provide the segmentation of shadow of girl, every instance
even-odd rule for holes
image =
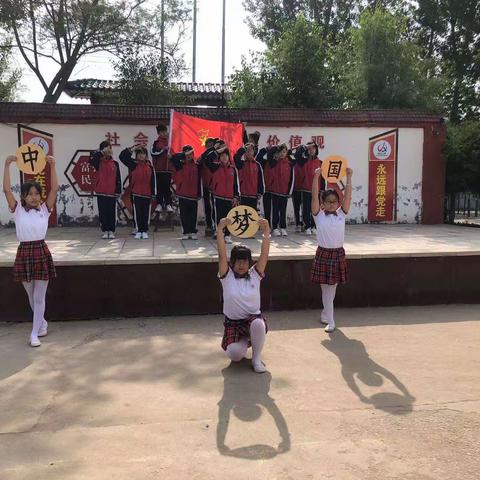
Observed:
[[[373,405],[375,409],[380,409],[393,414],[403,414],[410,413],[415,399],[409,392],[405,385],[391,372],[371,359],[363,343],[358,340],[348,338],[343,332],[337,329],[328,340],[322,341],[322,345],[337,356],[341,364],[342,374],[348,386],[358,397],[364,403]],[[381,387],[385,379],[391,382],[400,393],[392,392],[379,392],[369,396],[363,394],[360,387],[356,380],[369,387]]]
[[[224,392],[219,404],[217,432],[217,448],[222,455],[253,460],[267,459],[290,450],[290,436],[286,422],[275,402],[269,395],[271,375],[268,371],[262,374],[254,374],[251,370],[250,360],[245,359],[240,362],[232,362],[229,367],[222,370],[224,381]],[[231,449],[225,444],[226,437],[229,425],[231,412],[240,420],[244,422],[254,422],[262,416],[262,406],[273,418],[280,435],[281,441],[277,447],[264,444],[253,444],[242,447]],[[251,437],[255,436],[254,430]]]

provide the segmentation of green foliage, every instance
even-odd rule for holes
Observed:
[[[11,58],[11,47],[8,43],[4,46],[0,47],[0,102],[10,102],[15,100],[17,91],[18,91],[21,74],[20,70],[12,68],[10,60]]]
[[[442,83],[439,79],[429,76],[429,69],[432,61],[423,59],[421,48],[408,38],[407,19],[399,15],[393,15],[382,9],[365,10],[360,17],[358,27],[351,29],[347,38],[336,51],[335,65],[340,77],[339,88],[347,106],[355,108],[395,108],[440,109],[439,96]]]
[[[478,0],[419,0],[416,12],[417,26],[417,40],[425,49],[429,58],[437,59],[437,72],[448,79],[444,89],[444,101],[452,122],[457,123],[463,119],[480,118],[480,97],[479,93],[480,75],[480,5]]]
[[[445,146],[445,153],[447,160],[446,189],[448,193],[466,192],[469,191],[475,193],[480,192],[480,121],[467,121],[459,125],[450,124],[447,133],[447,140]]]
[[[189,100],[168,81],[178,73],[178,65],[168,61],[162,61],[161,54],[156,53],[144,54],[134,51],[128,51],[114,64],[117,77],[117,81],[118,99],[120,103],[131,105],[177,105],[185,103]]]
[[[237,107],[260,106],[329,107],[334,105],[330,74],[327,65],[327,51],[321,30],[318,26],[300,16],[287,25],[285,30],[271,46],[265,54],[254,57],[249,63],[244,59],[242,63],[242,68],[231,77],[230,82],[233,92],[231,105]]]

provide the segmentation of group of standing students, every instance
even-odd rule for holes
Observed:
[[[248,349],[252,345],[252,369],[259,374],[267,370],[261,356],[268,325],[261,311],[260,288],[268,260],[271,226],[281,232],[286,228],[286,204],[296,185],[301,195],[306,232],[315,226],[318,246],[311,270],[311,281],[321,286],[323,309],[320,321],[326,325],[325,332],[333,332],[335,328],[333,304],[337,286],[347,281],[347,269],[344,249],[345,219],[350,207],[352,191],[352,170],[347,168],[347,180],[342,202],[336,190],[322,190],[320,163],[315,143],[296,150],[295,159],[291,158],[286,146],[258,149],[254,134],[253,138],[235,153],[232,163],[227,144],[218,139],[207,139],[205,150],[197,160],[192,147],[188,145],[167,160],[174,166],[173,179],[179,199],[182,224],[186,238],[196,238],[197,201],[202,195],[212,207],[212,216],[218,225],[216,231],[219,261],[218,274],[223,290],[224,333],[221,346],[232,361],[238,361],[245,357]],[[14,280],[23,283],[33,315],[33,322],[29,343],[33,348],[41,345],[39,338],[48,335],[48,324],[44,317],[46,292],[49,281],[56,276],[55,267],[45,239],[48,227],[48,219],[56,203],[58,183],[54,157],[47,157],[51,175],[51,189],[42,203],[42,186],[36,182],[26,182],[21,185],[19,204],[12,192],[9,166],[16,161],[16,156],[8,156],[5,162],[3,188],[9,208],[14,215],[17,238],[20,243],[14,265]],[[151,203],[159,185],[167,186],[166,171],[159,171],[149,159],[146,148],[136,145],[121,152],[120,159],[129,170],[137,238],[143,238],[147,234]],[[103,238],[114,238],[115,224],[113,212],[121,187],[119,164],[112,159],[111,144],[103,141],[98,151],[92,154],[90,161],[97,171],[96,190]],[[226,216],[232,205],[239,203],[255,207],[262,194],[266,216],[258,222],[263,237],[260,258],[254,263],[249,247],[238,245],[232,248],[229,260],[227,256],[226,243],[230,243],[227,227],[230,221]],[[151,150],[158,156],[167,155],[166,132],[160,125],[159,138]],[[163,190],[161,206],[171,198]]]
[[[145,146],[137,145],[124,149],[118,158],[128,169],[129,182],[135,229],[133,233],[137,239],[147,239],[153,200],[157,202],[156,211],[173,212],[171,186],[175,185],[175,192],[178,200],[184,240],[197,239],[198,200],[203,198],[206,223],[205,236],[216,235],[216,226],[234,205],[247,205],[257,210],[260,199],[262,200],[264,218],[268,220],[274,236],[287,236],[287,211],[288,199],[292,197],[297,232],[304,231],[307,236],[315,232],[315,223],[311,212],[312,184],[315,170],[322,165],[318,155],[318,147],[313,141],[298,147],[293,153],[285,144],[262,148],[258,146],[260,134],[255,132],[245,137],[246,143],[232,155],[228,146],[221,138],[206,138],[204,151],[196,153],[190,145],[183,146],[182,151],[169,154],[167,126],[157,125],[158,136],[151,149],[151,161]],[[119,163],[113,159],[111,143],[103,140],[98,150],[91,154],[90,163],[96,171],[95,191],[97,198],[100,225],[103,239],[115,239],[116,215],[116,198],[121,195],[122,185]],[[319,177],[318,183],[319,190],[324,190],[324,181]],[[226,231],[225,241],[231,244],[231,238]]]

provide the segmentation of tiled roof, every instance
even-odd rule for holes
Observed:
[[[114,93],[116,90],[116,82],[113,80],[89,79],[78,79],[76,80],[68,81],[66,85],[65,91],[71,98],[90,98],[92,94],[99,93]],[[172,82],[171,85],[177,88],[182,92],[191,94],[205,98],[221,98],[222,94],[222,84],[218,83],[202,83],[180,82]],[[223,86],[225,92],[229,92],[228,86]]]
[[[15,123],[41,122],[58,123],[117,123],[150,124],[161,121],[167,122],[172,107],[182,113],[212,120],[239,121],[253,124],[288,125],[377,126],[424,126],[428,124],[438,124],[443,122],[442,117],[436,114],[426,112],[402,110],[333,110],[282,108],[242,109],[231,109],[223,107],[186,107],[103,105],[51,104],[39,103],[0,103],[0,121]]]

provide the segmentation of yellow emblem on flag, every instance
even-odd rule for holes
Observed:
[[[209,130],[205,129],[203,129],[198,131],[199,138],[202,146],[205,146],[206,142],[207,139],[209,134]]]

